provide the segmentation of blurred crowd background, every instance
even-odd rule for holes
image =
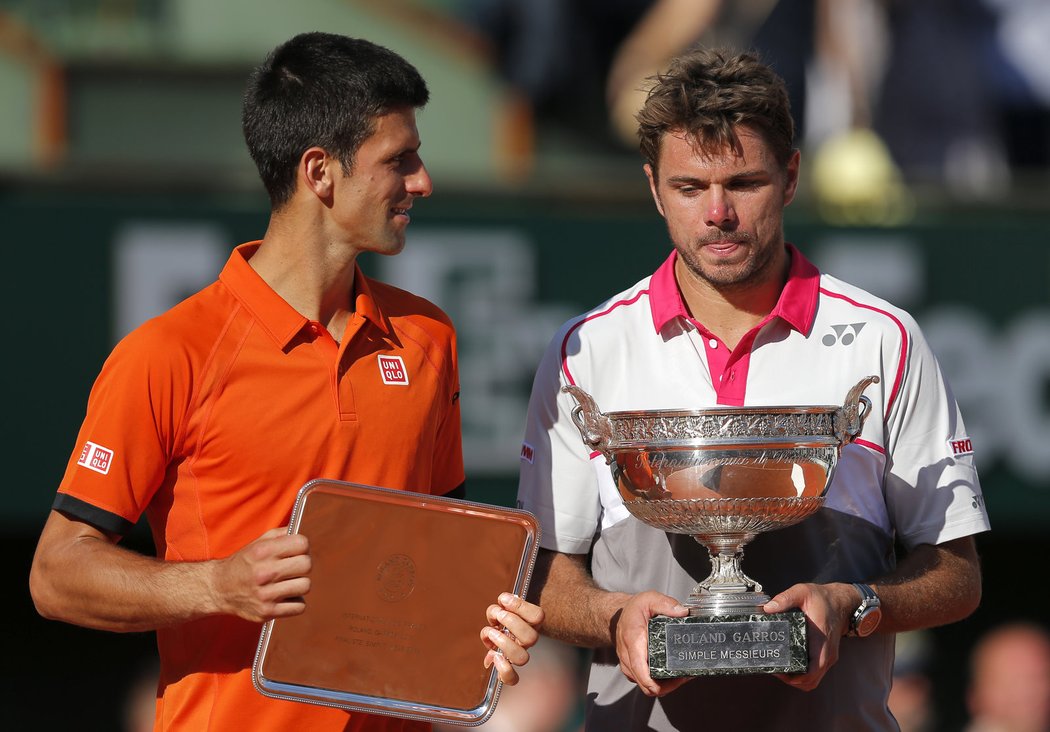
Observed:
[[[29,560],[75,438],[92,380],[113,343],[131,328],[212,280],[234,244],[261,237],[269,209],[240,136],[240,99],[247,73],[272,47],[299,31],[321,30],[361,36],[392,48],[420,67],[433,99],[421,116],[422,154],[435,182],[435,196],[415,207],[407,250],[396,258],[362,262],[370,272],[442,304],[459,328],[468,488],[473,499],[512,505],[525,407],[538,356],[560,322],[652,272],[670,248],[649,196],[631,126],[646,80],[675,53],[697,42],[760,52],[789,81],[803,155],[803,184],[786,220],[787,237],[826,269],[913,311],[941,359],[974,441],[994,531],[977,538],[985,569],[985,596],[976,615],[954,626],[900,637],[894,699],[903,730],[1050,731],[1050,659],[1045,562],[1050,545],[1050,2],[1042,0],[229,0],[0,0],[0,221],[8,272],[3,290],[12,330],[5,361],[9,471],[0,524],[8,650],[1,690],[11,729],[132,731],[152,696],[153,639],[150,634],[111,635],[49,623],[34,615],[27,589]],[[581,651],[544,642],[520,687],[506,690],[487,729],[502,732],[564,732],[579,725]],[[150,552],[148,534],[139,527],[127,543]]]

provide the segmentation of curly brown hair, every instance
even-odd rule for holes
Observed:
[[[728,146],[740,152],[740,143],[735,129],[746,126],[758,132],[771,148],[779,162],[786,165],[793,151],[794,123],[784,81],[754,53],[735,54],[722,50],[695,47],[672,60],[668,69],[654,77],[644,105],[637,115],[640,150],[655,172],[658,166],[662,137],[670,131],[684,132],[695,141],[701,153],[712,154]]]

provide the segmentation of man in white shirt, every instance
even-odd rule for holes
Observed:
[[[970,615],[980,600],[981,579],[973,535],[989,528],[972,451],[957,405],[920,330],[907,312],[819,271],[783,235],[783,212],[795,194],[801,164],[783,80],[755,57],[694,50],[679,56],[656,82],[639,117],[641,147],[653,197],[675,248],[656,273],[565,325],[552,341],[535,378],[522,454],[519,504],[540,516],[544,546],[533,587],[545,611],[547,635],[595,649],[588,688],[588,730],[670,730],[740,726],[747,728],[874,730],[897,729],[886,702],[892,678],[894,633],[953,622]],[[585,445],[570,415],[576,401],[560,388],[576,383],[606,412],[637,409],[700,409],[723,405],[839,405],[851,387],[870,374],[881,379],[865,391],[873,406],[858,440],[844,448],[822,510],[799,525],[761,535],[747,547],[747,573],[761,579],[771,599],[763,608],[770,613],[800,608],[807,618],[810,669],[804,674],[724,676],[654,680],[649,673],[647,623],[655,615],[686,616],[681,599],[710,571],[706,550],[691,538],[650,528],[628,514],[603,456]],[[874,635],[855,626],[865,604],[861,583],[881,600],[882,619]]]

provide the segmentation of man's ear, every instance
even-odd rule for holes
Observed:
[[[656,176],[651,165],[647,163],[642,167],[649,182],[650,189],[656,206],[660,215],[666,218],[664,212],[658,190]]]
[[[323,200],[327,200],[331,197],[334,180],[334,169],[340,164],[322,148],[316,146],[307,149],[301,156],[297,171],[298,183],[304,190],[309,191]]]

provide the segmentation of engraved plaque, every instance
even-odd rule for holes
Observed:
[[[679,618],[655,617],[650,622],[650,655],[656,667],[652,672],[653,678],[670,678],[681,676],[747,673],[799,673],[807,671],[808,661],[805,646],[805,618],[800,610],[775,614],[734,614]]]
[[[317,479],[300,489],[288,531],[308,537],[312,561],[311,588],[303,615],[273,620],[264,625],[253,673],[256,689],[269,696],[409,718],[470,725],[481,724],[494,710],[500,687],[496,671],[482,666],[486,651],[479,634],[486,621],[485,610],[503,591],[524,595],[538,548],[539,530],[536,518],[527,512],[441,497]]]

